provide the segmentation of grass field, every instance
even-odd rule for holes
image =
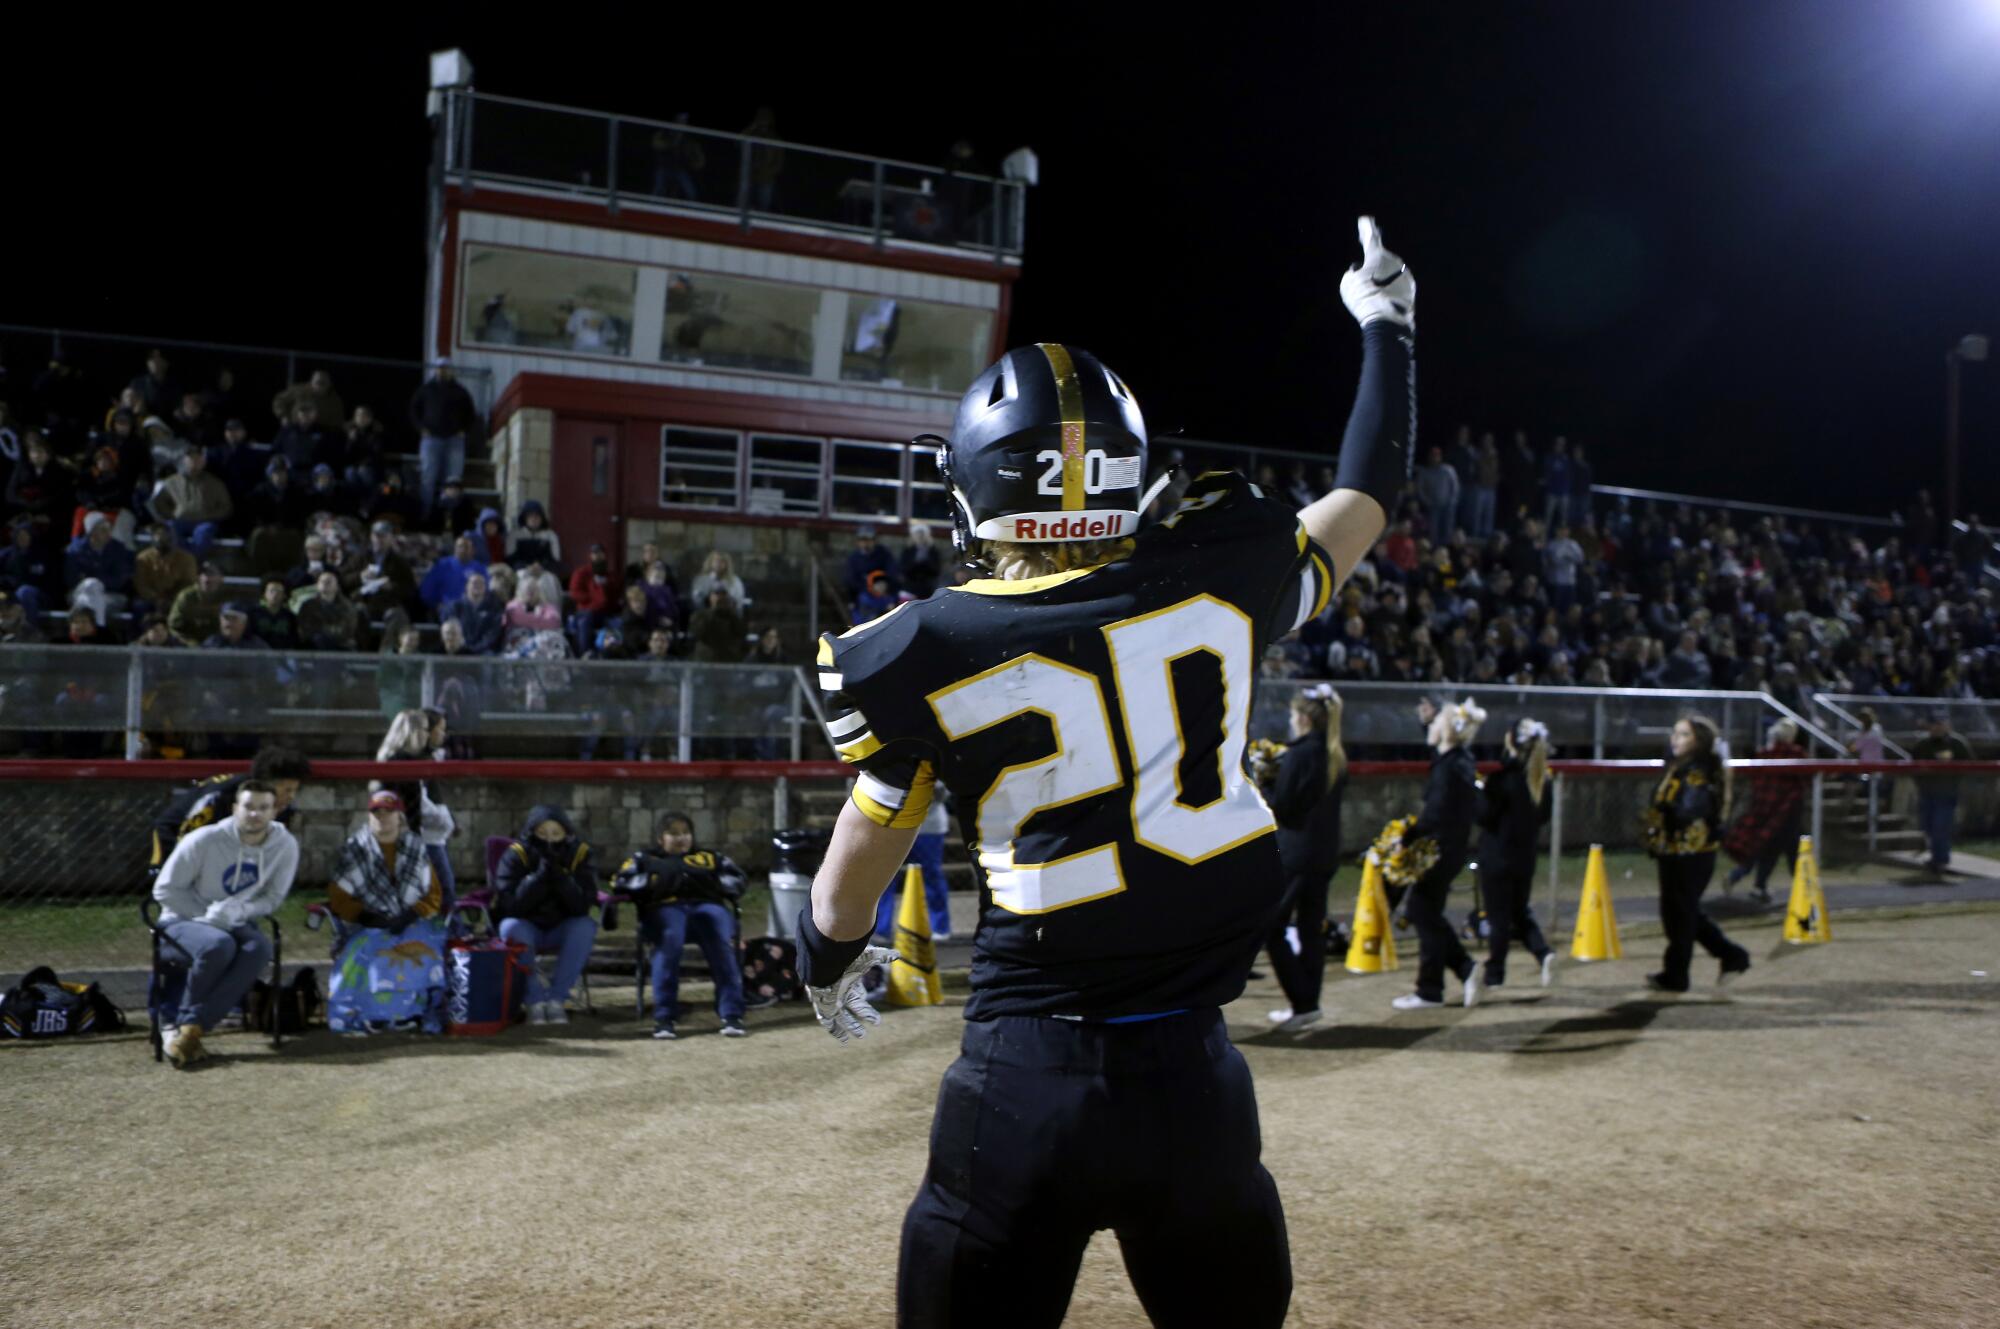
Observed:
[[[224,1061],[191,1074],[155,1067],[138,1037],[0,1048],[1,1324],[16,1329],[152,1326],[700,1326],[775,1319],[831,1327],[890,1324],[899,1217],[920,1177],[936,1081],[956,1049],[956,1008],[895,1012],[866,1044],[841,1049],[791,1006],[752,1014],[752,1039],[722,1040],[703,1016],[680,1043],[654,1044],[635,1021],[607,1017],[488,1040],[304,1038],[275,1055],[249,1035],[218,1037]],[[1297,1281],[1291,1325],[1988,1326],[2000,1321],[2000,911],[1842,920],[1833,945],[1786,949],[1770,926],[1741,931],[1758,964],[1733,1000],[1649,1001],[1638,987],[1659,942],[1635,939],[1626,962],[1565,968],[1555,990],[1505,989],[1481,1009],[1391,1015],[1408,974],[1331,981],[1326,1025],[1295,1038],[1265,1032],[1275,992],[1259,983],[1227,1015],[1259,1082],[1268,1164],[1287,1203]],[[1068,1324],[1110,1327],[1144,1323],[1106,1233],[1086,1258]]]

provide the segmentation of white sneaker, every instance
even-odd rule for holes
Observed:
[[[1476,967],[1464,980],[1463,995],[1463,1004],[1467,1009],[1478,1005],[1485,986],[1480,968]]]
[[[1280,1032],[1297,1032],[1311,1027],[1321,1022],[1324,1014],[1318,1008],[1291,1015],[1278,1026]]]
[[[532,1025],[544,1025],[549,1023],[549,1003],[543,1002],[535,1002],[528,1005],[528,1022]]]
[[[934,943],[948,942],[953,940],[953,934],[948,930],[941,930],[933,933],[932,939]]]
[[[1289,1021],[1293,1018],[1294,1013],[1289,1007],[1276,1009],[1267,1013],[1267,1020],[1274,1025],[1282,1025]]]
[[[567,1025],[570,1021],[564,1003],[557,1001],[546,1002],[546,1016],[545,1023],[559,1025]]]
[[[1552,951],[1543,957],[1540,966],[1540,984],[1544,989],[1555,985],[1555,953]]]
[[[1393,1008],[1405,1011],[1440,1007],[1445,1004],[1440,1000],[1428,1000],[1414,993],[1396,997],[1391,1003]]]

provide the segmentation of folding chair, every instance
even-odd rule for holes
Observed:
[[[485,866],[485,885],[462,896],[458,907],[462,910],[479,909],[487,920],[491,935],[498,936],[499,922],[493,918],[493,903],[497,894],[496,880],[498,865],[515,838],[508,836],[488,836],[484,843]],[[608,932],[617,930],[617,897],[599,889],[596,893],[601,920],[601,931]],[[589,966],[587,961],[579,980],[584,1015],[597,1015],[590,983]],[[558,954],[558,947],[545,944],[537,947],[536,956]]]
[[[184,947],[166,932],[158,920],[163,906],[150,896],[141,901],[140,915],[150,934],[151,958],[147,997],[149,1024],[149,1043],[156,1063],[164,1060],[164,1011],[177,1015],[192,958]],[[272,941],[271,984],[274,991],[282,991],[282,929],[275,915],[267,915],[264,921],[268,923]],[[270,1046],[276,1051],[283,1043],[282,1020],[274,1017]]]
[[[649,1013],[649,1002],[651,946],[646,934],[649,920],[644,914],[641,897],[631,892],[614,890],[610,897],[613,901],[630,905],[633,914],[635,1001],[635,1014],[643,1020]],[[729,905],[736,929],[735,946],[740,962],[745,942],[741,920],[740,900],[730,900]],[[700,953],[698,944],[690,940],[684,943],[684,949],[692,949]]]

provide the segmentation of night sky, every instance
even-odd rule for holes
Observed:
[[[962,33],[883,10],[807,30],[771,11],[700,29],[657,7],[570,33],[497,36],[495,8],[391,19],[354,9],[256,49],[237,27],[174,40],[133,29],[63,33],[11,58],[4,315],[8,322],[415,357],[420,350],[427,51],[459,44],[473,57],[479,90],[737,130],[767,101],[793,140],[932,161],[962,134],[988,167],[1023,143],[1041,155],[1012,340],[1068,340],[1096,349],[1137,389],[1155,432],[1310,449],[1331,445],[1350,401],[1357,346],[1335,284],[1354,253],[1352,215],[1371,210],[1418,275],[1422,423],[1431,442],[1457,425],[1567,434],[1593,448],[1598,482],[1881,512],[1941,476],[1945,350],[1967,331],[2000,336],[2000,0],[1786,3],[1579,3],[1211,8],[1208,25],[1160,30],[1161,7],[1112,17],[1108,7],[967,9]],[[2000,511],[2000,360],[1966,368],[1967,505]]]

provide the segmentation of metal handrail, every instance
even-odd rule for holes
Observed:
[[[455,93],[473,101],[522,107],[593,119],[634,124],[704,138],[713,138],[874,164],[879,162],[886,166],[930,173],[986,183],[1017,184],[1000,176],[968,171],[952,170],[941,164],[914,162],[803,143],[794,140],[772,139],[672,121],[664,121],[620,113],[599,111],[467,89]]]
[[[1859,718],[1837,703],[1836,698],[1841,694],[1813,693],[1814,704],[1832,713],[1838,721],[1852,726],[1859,732],[1863,727]],[[1884,733],[1882,737],[1885,749],[1906,760],[1911,759],[1911,753]],[[1852,696],[1845,700],[1855,700]]]
[[[1646,501],[1682,503],[1698,507],[1717,508],[1851,524],[1899,528],[1905,525],[1899,517],[1874,517],[1855,514],[1715,498],[1661,491],[1593,484],[1590,492],[1607,496],[1632,498]]]

